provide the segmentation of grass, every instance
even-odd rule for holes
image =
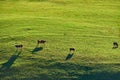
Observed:
[[[0,3],[0,57],[0,68],[1,66],[0,78],[3,80],[89,80],[114,80],[112,79],[120,80],[120,70],[119,66],[120,56],[120,49],[112,49],[113,44],[114,40],[120,43],[120,17],[119,19],[120,13],[120,1],[118,0],[60,0],[1,0]],[[38,39],[43,39],[47,41],[45,45],[41,45],[43,50],[39,50],[32,54],[36,47]],[[23,50],[19,56],[16,52],[14,45],[16,44],[23,44],[24,46]],[[76,50],[74,54],[70,60],[65,60],[69,52],[69,47],[74,47]],[[2,64],[6,63],[12,63],[8,66]],[[8,68],[2,71],[2,67],[10,67]]]

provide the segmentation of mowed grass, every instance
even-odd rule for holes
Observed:
[[[0,3],[0,61],[0,68],[1,66],[0,79],[3,80],[89,80],[114,80],[112,79],[120,80],[120,67],[119,69],[120,63],[120,49],[112,49],[114,40],[120,44],[120,22],[119,24],[120,18],[120,0],[1,0]],[[45,45],[40,46],[44,46],[42,50],[32,54],[33,49],[35,48],[39,39],[42,39],[47,41]],[[74,47],[76,50],[72,58],[66,61],[65,59],[69,52],[69,47]],[[16,52],[15,44],[24,44],[23,50],[18,57],[14,55],[19,54]],[[5,67],[4,64],[8,61],[9,64],[6,65],[10,68],[3,70],[1,69]]]

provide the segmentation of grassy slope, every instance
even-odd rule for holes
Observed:
[[[3,63],[5,63],[13,54],[17,54],[15,52],[14,43],[21,43],[24,45],[24,49],[20,56],[15,60],[10,69],[0,72],[1,78],[3,80],[9,79],[13,80],[20,79],[27,80],[31,79],[36,80],[42,79],[43,80],[65,80],[69,80],[75,78],[75,80],[79,79],[84,80],[88,78],[92,80],[112,80],[115,78],[119,80],[120,70],[119,66],[120,56],[120,49],[112,50],[112,41],[116,41],[120,43],[120,22],[119,24],[120,18],[120,1],[118,0],[61,0],[23,0],[10,0],[4,1],[4,0],[0,2],[0,56],[1,56],[0,60],[1,68]],[[36,39],[43,39],[48,40],[43,50],[35,54],[31,54],[31,50],[32,51],[36,45]],[[71,60],[65,61],[65,58],[69,52],[69,47],[75,47],[76,51],[74,55]]]

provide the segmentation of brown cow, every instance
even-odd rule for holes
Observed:
[[[17,45],[14,46],[18,49],[22,49],[23,45],[21,44]]]
[[[46,41],[44,40],[37,40],[37,44],[45,44]]]
[[[117,42],[113,42],[113,48],[118,48],[118,43]]]
[[[70,51],[75,51],[75,48],[70,48]]]

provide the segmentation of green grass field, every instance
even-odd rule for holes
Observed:
[[[120,43],[120,0],[0,0],[0,80],[120,80],[120,48],[112,49],[114,41]],[[33,53],[32,52],[35,48],[37,44],[37,40],[41,40],[42,39],[47,41],[45,45],[40,45],[44,48],[41,50],[39,50]],[[70,47],[74,47],[76,49],[73,56],[70,60],[65,60],[68,54],[70,53],[69,50]],[[23,48],[22,52],[16,52],[15,44],[23,44]]]

